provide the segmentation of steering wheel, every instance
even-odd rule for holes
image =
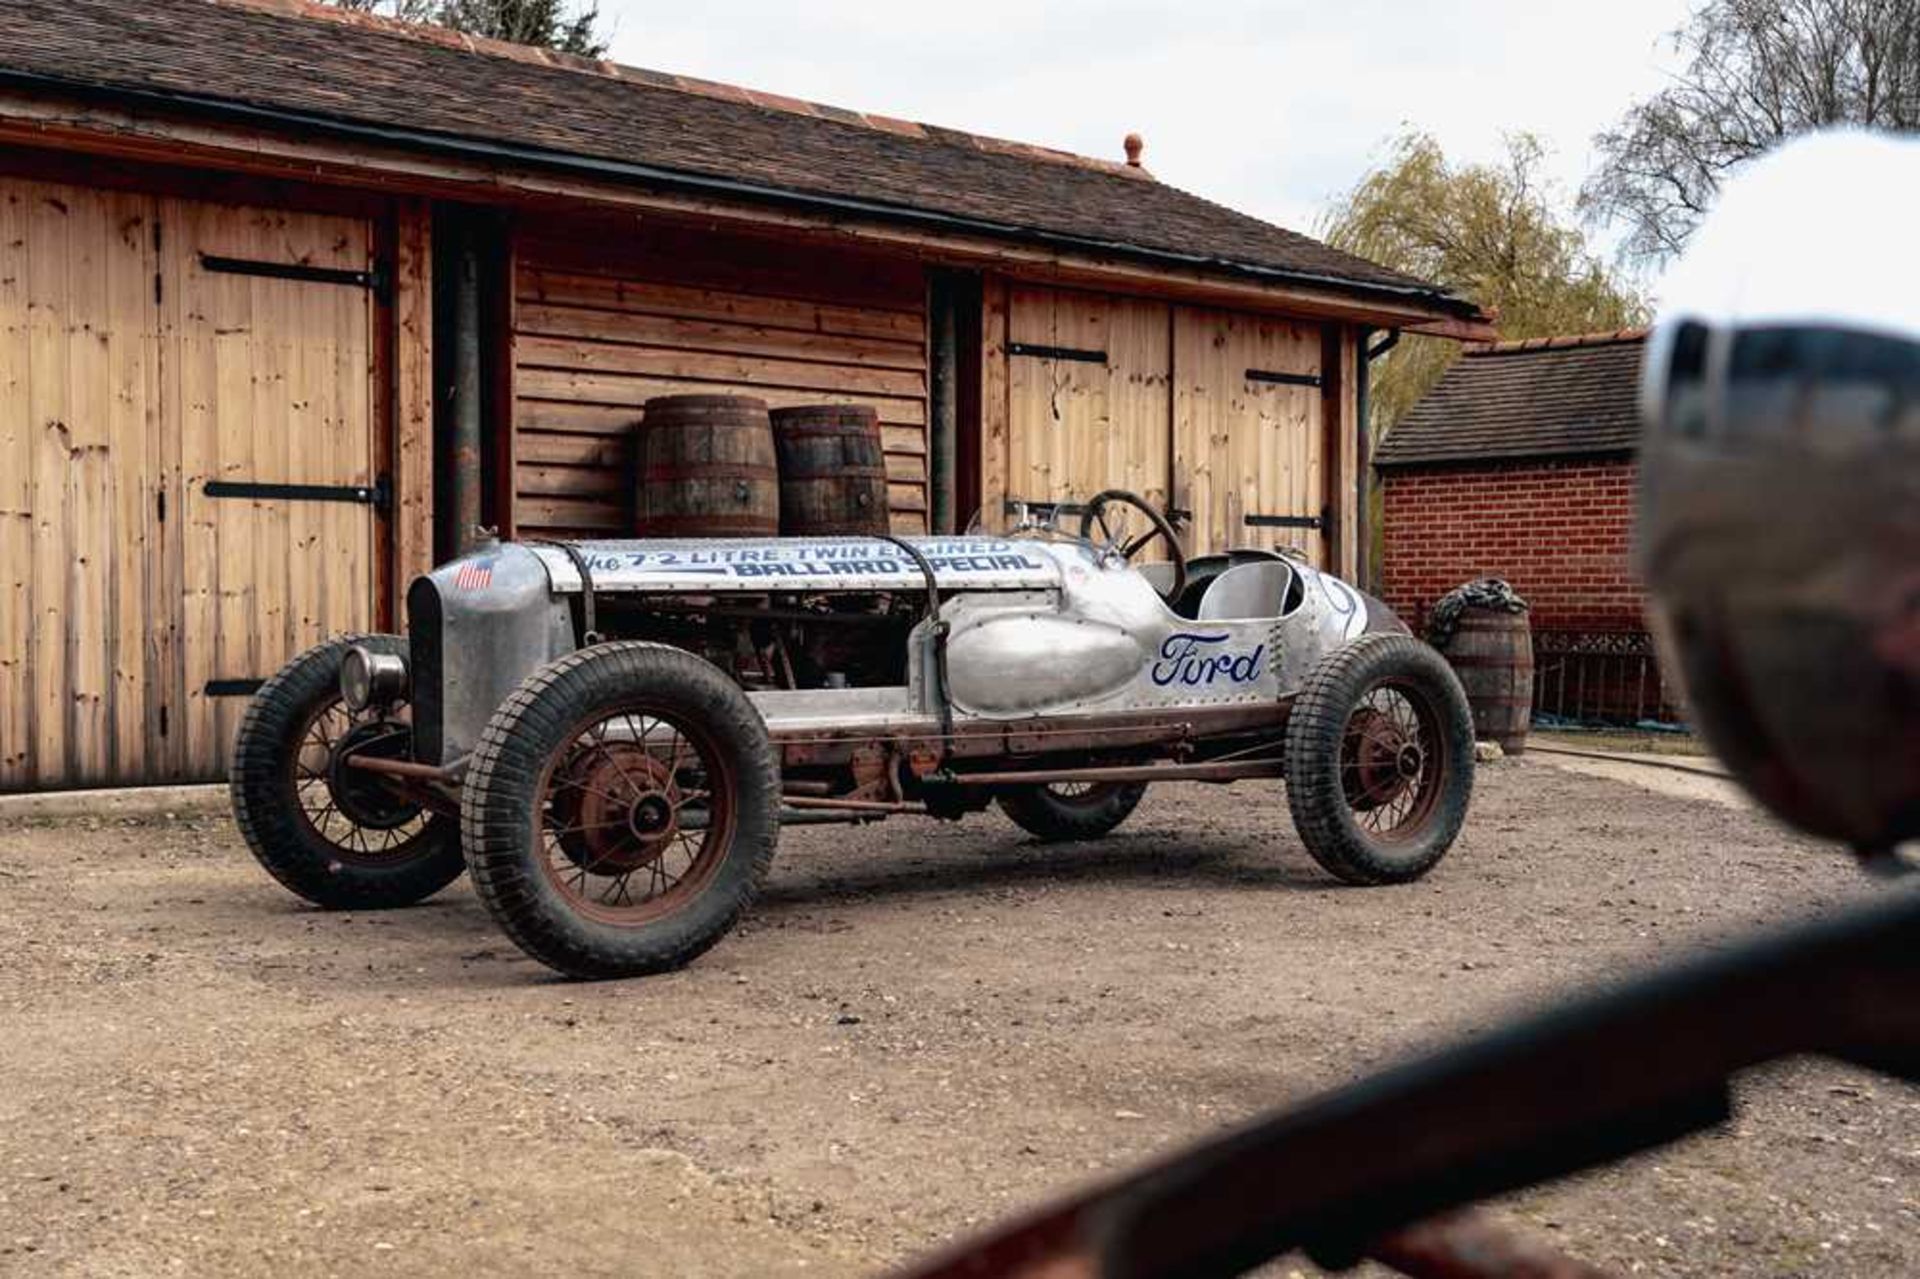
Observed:
[[[1187,580],[1187,561],[1176,531],[1164,515],[1152,507],[1141,497],[1127,490],[1109,489],[1096,494],[1086,503],[1081,516],[1079,535],[1081,539],[1091,541],[1093,530],[1097,527],[1109,548],[1117,551],[1125,561],[1131,562],[1135,555],[1157,537],[1165,540],[1173,573],[1171,586],[1160,595],[1169,605],[1179,599]],[[1152,526],[1137,537],[1129,540],[1124,536],[1130,531],[1124,518],[1118,521],[1119,533],[1109,520],[1107,510],[1109,505],[1130,507],[1142,513]]]

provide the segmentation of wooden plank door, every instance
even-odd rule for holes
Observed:
[[[1176,504],[1194,512],[1188,540],[1189,555],[1240,547],[1295,549],[1317,565],[1328,565],[1322,379],[1323,337],[1319,326],[1238,313],[1181,307],[1175,310],[1173,329],[1174,366],[1173,461]]]
[[[1122,488],[1138,493],[1157,509],[1166,509],[1169,497],[1170,364],[1169,309],[1165,304],[1067,290],[1017,285],[1010,290],[1006,349],[1008,406],[1006,497],[1018,501],[1081,502],[1104,488]]]
[[[158,711],[166,694],[155,672],[162,655],[153,617],[165,611],[156,540],[158,338],[155,309],[154,201],[147,196],[0,177],[0,791],[164,778],[167,773]]]
[[[177,573],[176,671],[181,700],[173,728],[186,775],[219,776],[250,690],[299,651],[333,634],[371,629],[375,616],[376,510],[366,499],[377,491],[374,419],[374,316],[372,227],[365,219],[171,200],[161,203],[169,391],[168,450],[179,459],[172,495],[179,513],[167,530]]]

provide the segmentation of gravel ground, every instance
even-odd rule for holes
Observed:
[[[115,1274],[862,1274],[1151,1153],[1639,965],[1713,945],[1745,924],[1831,908],[1870,890],[1839,855],[1781,832],[1748,810],[1513,759],[1485,769],[1466,834],[1432,877],[1398,890],[1336,888],[1299,849],[1278,787],[1163,787],[1121,832],[1097,845],[1037,847],[1002,820],[790,831],[758,914],[689,971],[653,980],[588,986],[558,982],[503,940],[464,886],[408,912],[323,915],[294,902],[253,866],[229,822],[209,815],[12,820],[0,828],[0,1273]],[[1833,1064],[1791,1063],[1743,1083],[1739,1118],[1725,1131],[1503,1204],[1498,1211],[1596,1263],[1651,1274],[1920,1274],[1920,1091]]]

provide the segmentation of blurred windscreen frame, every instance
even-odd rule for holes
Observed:
[[[1745,443],[1798,444],[1814,452],[1841,451],[1902,436],[1920,439],[1920,346],[1905,338],[1823,325],[1778,325],[1718,330],[1692,320],[1677,323],[1648,354],[1649,361],[1665,361],[1653,382],[1659,391],[1647,405],[1651,431],[1668,437],[1708,442],[1738,452]]]

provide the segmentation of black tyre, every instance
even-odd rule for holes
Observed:
[[[462,799],[462,827],[468,864],[480,897],[511,938],[532,957],[571,977],[610,978],[654,973],[684,965],[719,940],[751,904],[776,851],[780,789],[779,766],[762,718],[732,680],[709,663],[676,647],[625,641],[592,646],[555,661],[529,677],[492,717],[473,756]]]
[[[1404,883],[1426,874],[1448,850],[1462,825],[1472,790],[1474,737],[1469,707],[1457,677],[1437,652],[1409,635],[1369,633],[1323,658],[1311,672],[1292,710],[1286,737],[1286,773],[1292,820],[1308,851],[1323,868],[1346,883],[1365,885]]]
[[[302,653],[262,686],[249,703],[237,735],[230,770],[230,794],[238,827],[256,858],[281,884],[310,902],[329,909],[378,909],[412,905],[456,880],[464,868],[455,821],[399,799],[374,775],[336,766],[336,748],[346,743],[397,756],[407,753],[411,731],[406,704],[354,713],[340,700],[340,664],[349,647],[359,643],[380,652],[406,655],[406,640],[392,635],[340,637]]]
[[[1146,783],[1056,783],[1014,787],[1001,791],[996,800],[1004,813],[1022,829],[1046,842],[1094,839],[1105,836],[1125,821],[1139,804],[1146,790]]]

